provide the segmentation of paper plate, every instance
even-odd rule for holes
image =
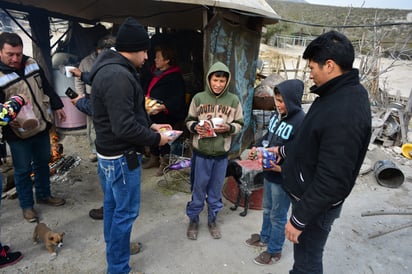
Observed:
[[[402,148],[402,155],[407,158],[410,159],[412,159],[412,154],[411,156],[412,150],[412,144],[410,143],[405,143],[404,145],[403,143],[401,150]]]

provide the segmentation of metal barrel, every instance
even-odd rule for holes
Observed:
[[[391,188],[396,188],[403,184],[405,178],[403,173],[396,165],[396,164],[389,160],[380,160],[375,163],[374,168],[374,173],[378,183],[383,186]]]

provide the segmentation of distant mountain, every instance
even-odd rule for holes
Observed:
[[[300,3],[304,3],[308,4],[308,2],[304,0],[272,0],[270,1],[266,0],[266,2],[289,2]]]

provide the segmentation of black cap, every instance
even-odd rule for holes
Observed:
[[[117,51],[130,52],[135,52],[144,50],[148,50],[150,47],[150,40],[147,32],[144,27],[133,18],[129,16],[122,24],[119,28],[116,39],[115,47]]]

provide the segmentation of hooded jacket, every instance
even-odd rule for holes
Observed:
[[[43,71],[35,60],[27,56],[23,56],[22,61],[22,65],[20,69],[16,69],[8,66],[0,62],[0,102],[3,102],[13,96],[19,94],[24,94],[33,107],[33,111],[36,117],[39,121],[39,125],[35,128],[22,131],[6,125],[3,129],[3,135],[6,140],[10,141],[24,139],[34,136],[41,133],[45,133],[50,128],[53,121],[51,110],[55,110],[63,108],[63,104],[61,100],[47,80]]]
[[[283,186],[295,201],[290,220],[294,227],[301,230],[316,217],[329,209],[342,203],[352,190],[368,148],[371,135],[371,113],[368,93],[359,81],[358,70],[354,69],[337,77],[318,87],[314,86],[310,89],[319,96],[312,104],[294,139],[279,151],[285,160],[282,168]]]
[[[139,76],[136,69],[130,61],[119,53],[114,50],[107,50],[99,55],[90,73],[90,80],[92,83],[92,89],[93,121],[96,133],[96,149],[99,154],[106,156],[117,156],[122,154],[127,150],[134,148],[139,152],[143,152],[145,146],[151,146],[158,145],[160,141],[160,134],[155,132],[150,129],[151,122],[144,107],[145,99],[144,92],[141,86]]]
[[[231,76],[227,66],[220,62],[217,62],[211,66],[206,77],[205,90],[196,94],[193,98],[190,105],[188,115],[186,118],[186,125],[190,132],[194,133],[193,138],[193,150],[199,154],[205,156],[210,156],[214,157],[227,155],[231,145],[232,135],[239,133],[244,123],[242,107],[238,98],[235,94],[229,92],[228,88]],[[210,120],[216,117],[222,118],[225,123],[230,125],[230,131],[222,134],[218,133],[216,137],[200,138],[194,128],[201,120]],[[213,72],[221,71],[228,72],[229,76],[225,89],[218,95],[214,94],[210,86],[209,77]]]
[[[305,114],[301,107],[301,103],[304,90],[304,85],[302,81],[294,79],[284,81],[274,87],[278,90],[282,97],[286,107],[286,114],[280,115],[277,110],[275,112],[270,119],[267,133],[263,136],[259,142],[257,142],[256,146],[263,146],[261,141],[265,140],[269,141],[268,147],[281,146],[292,139],[304,118]],[[280,172],[277,172],[265,170],[263,173],[265,178],[270,182],[279,184],[282,183],[282,177]]]

